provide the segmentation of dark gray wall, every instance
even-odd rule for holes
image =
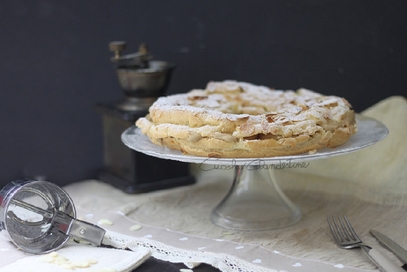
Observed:
[[[102,154],[101,119],[94,109],[96,102],[115,102],[123,97],[109,60],[108,42],[115,40],[126,40],[130,46],[128,52],[135,52],[140,43],[146,42],[156,58],[176,63],[177,67],[168,93],[184,92],[196,87],[204,87],[209,80],[235,79],[285,89],[304,87],[323,93],[344,96],[360,111],[390,95],[406,95],[407,51],[407,3],[403,0],[366,0],[360,1],[306,0],[297,1],[245,0],[216,0],[110,1],[106,0],[82,1],[65,1],[1,0],[0,5],[0,115],[0,184],[5,184],[14,179],[26,176],[45,175],[48,180],[61,184],[94,177],[103,163]]]

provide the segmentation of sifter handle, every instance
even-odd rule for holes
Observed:
[[[57,211],[57,215],[54,220],[53,224],[58,230],[67,235],[71,237],[80,238],[78,239],[84,240],[98,246],[100,246],[104,237],[106,231],[102,228],[96,225],[83,221],[74,218],[63,212]]]
[[[75,219],[72,223],[72,225],[70,231],[68,235],[71,236],[87,241],[95,245],[100,246],[104,237],[106,231],[98,226],[90,223]]]

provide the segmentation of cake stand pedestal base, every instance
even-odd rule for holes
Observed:
[[[272,165],[245,165],[235,167],[233,183],[228,193],[222,201],[215,207],[210,216],[213,223],[219,226],[230,229],[249,231],[268,230],[282,228],[295,224],[301,219],[301,210],[287,198],[276,182],[275,171]]]

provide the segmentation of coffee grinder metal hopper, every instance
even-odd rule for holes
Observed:
[[[159,97],[164,95],[169,85],[175,66],[169,62],[153,60],[145,44],[140,45],[138,52],[125,55],[121,54],[126,48],[126,42],[121,41],[109,42],[109,50],[115,53],[111,60],[113,62],[120,86],[125,96],[123,100],[113,104],[96,104],[96,110],[102,115],[104,150],[104,169],[100,172],[99,179],[119,188],[128,193],[138,193],[191,184],[196,181],[189,173],[189,166],[185,163],[151,157],[135,151],[125,146],[121,140],[121,133],[131,126],[134,126],[137,119],[146,115],[150,106]]]

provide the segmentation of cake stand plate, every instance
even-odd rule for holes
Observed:
[[[223,165],[234,169],[234,176],[232,186],[225,197],[213,210],[210,217],[213,223],[225,228],[239,230],[266,230],[286,227],[298,222],[301,217],[301,210],[287,198],[276,182],[275,173],[276,169],[301,167],[301,164],[311,160],[322,159],[354,152],[375,144],[387,136],[388,130],[386,126],[373,118],[357,115],[356,119],[359,131],[344,144],[338,147],[321,149],[313,154],[307,153],[296,155],[260,158],[211,158],[187,155],[175,150],[153,144],[148,137],[142,134],[140,129],[134,126],[130,127],[122,133],[122,142],[130,148],[148,155],[160,158],[192,163],[216,165]]]

